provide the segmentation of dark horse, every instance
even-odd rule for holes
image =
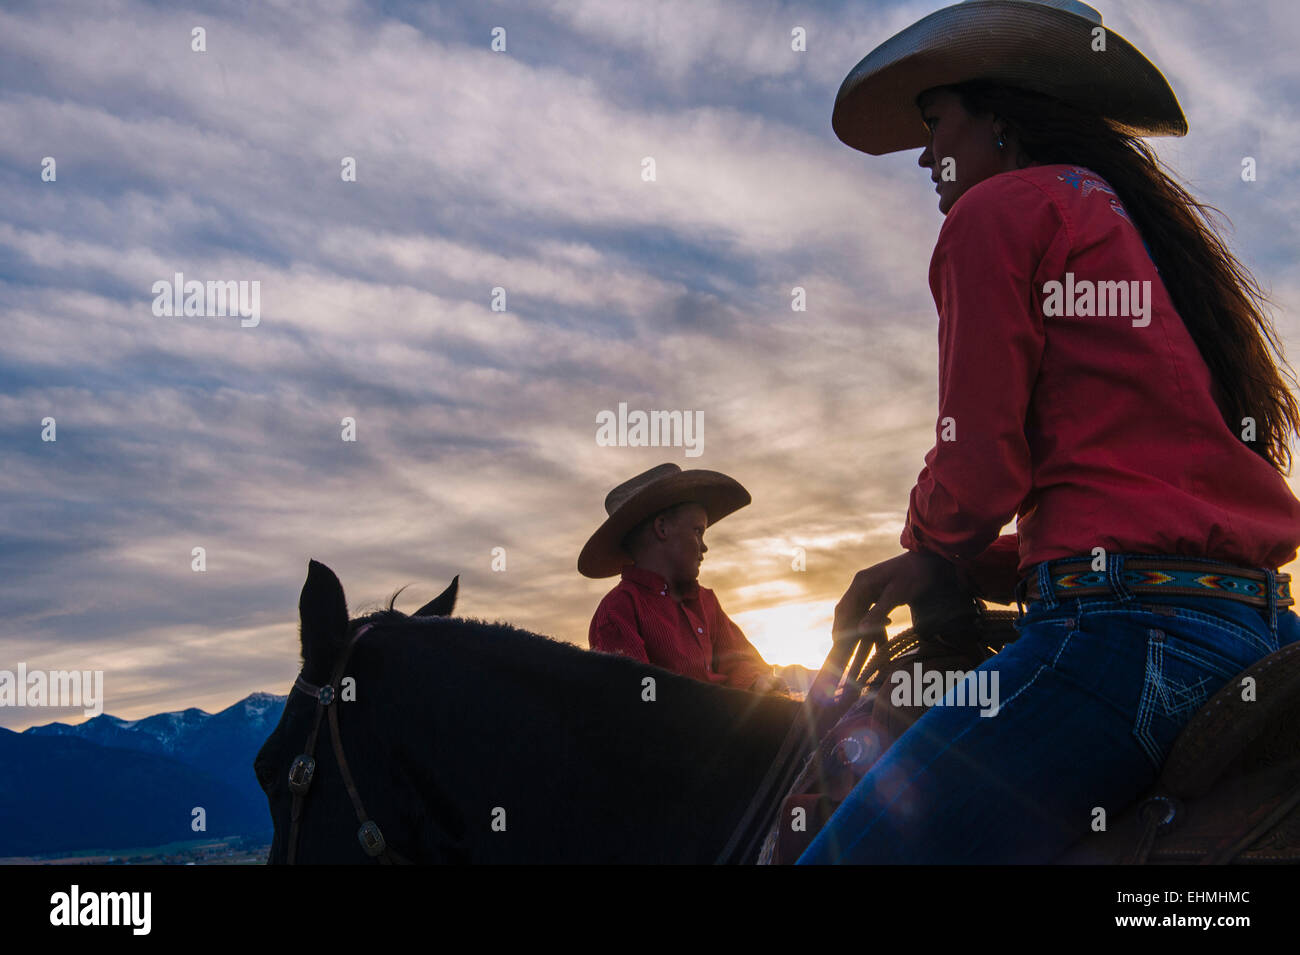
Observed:
[[[303,670],[277,727],[255,759],[254,768],[268,799],[276,832],[268,862],[288,862],[291,842],[299,862],[709,862],[717,860],[773,765],[788,765],[786,737],[802,709],[792,701],[709,685],[626,659],[583,649],[503,625],[451,619],[457,582],[411,617],[390,609],[349,622],[342,586],[328,567],[312,561],[300,603]],[[1295,642],[1253,665],[1217,693],[1189,722],[1167,758],[1158,783],[1103,833],[1089,835],[1057,861],[1068,863],[1139,861],[1300,862],[1300,644]],[[300,803],[297,838],[293,839],[290,767],[307,746],[319,710],[337,718],[338,739],[326,719],[314,744],[315,774]],[[874,707],[888,665],[909,666],[914,639],[897,638],[860,705]],[[816,778],[828,765],[835,732],[817,744],[803,727],[789,738],[819,752],[800,777]],[[1005,619],[1001,633],[962,626],[962,640],[984,642],[991,652],[1015,635]],[[727,861],[757,861],[759,854],[738,832]],[[340,697],[322,708],[312,694],[334,682],[341,662]],[[884,749],[906,726],[889,721],[875,724]],[[335,752],[339,742],[356,790],[349,794]],[[953,648],[951,629],[944,649],[921,657],[935,668]],[[1259,690],[1248,702],[1240,690],[1244,679]],[[376,823],[389,850],[377,855]]]
[[[455,585],[411,617],[391,609],[350,621],[342,587],[331,569],[312,560],[300,600],[302,679],[318,687],[328,683],[339,655],[357,629],[371,623],[352,651],[346,670],[355,690],[336,701],[343,753],[368,817],[377,823],[387,844],[411,862],[570,862],[685,863],[714,862],[776,755],[800,705],[786,699],[709,685],[621,657],[595,652],[503,625],[447,618],[454,605]],[[316,772],[302,805],[296,861],[304,863],[373,863],[358,839],[358,817],[343,783],[326,724],[315,748]],[[276,727],[253,763],[276,827],[269,863],[286,863],[291,822],[290,766],[307,741],[317,707],[315,699],[295,688]]]

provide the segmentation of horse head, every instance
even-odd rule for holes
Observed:
[[[401,704],[386,696],[385,655],[358,638],[380,618],[407,618],[393,609],[350,621],[343,589],[336,575],[326,565],[312,560],[299,602],[302,671],[290,693],[280,721],[255,758],[254,769],[269,804],[275,832],[268,863],[293,861],[313,863],[391,861],[395,852],[424,855],[448,839],[433,830],[410,786],[394,785],[393,771],[401,763],[395,750],[404,742],[390,723]],[[458,577],[440,594],[415,612],[414,618],[446,617],[453,611],[458,589]],[[360,803],[373,828],[357,825]],[[374,853],[376,833],[390,852]],[[347,678],[340,680],[342,659],[347,661]],[[354,792],[349,792],[345,776],[350,776]]]

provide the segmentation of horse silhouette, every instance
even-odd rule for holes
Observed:
[[[382,831],[384,842],[410,862],[685,863],[714,861],[747,807],[800,708],[790,700],[703,683],[619,656],[595,652],[505,625],[446,617],[454,607],[455,585],[411,617],[390,609],[349,621],[342,585],[328,567],[312,560],[300,600],[302,679],[317,686],[328,684],[339,656],[360,627],[371,625],[353,648],[341,693],[336,702],[342,751],[367,814]],[[372,863],[358,838],[358,819],[325,727],[314,752],[318,765],[302,803],[296,861],[304,863]],[[255,759],[254,768],[269,803],[275,831],[268,862],[287,862],[293,809],[288,770],[311,733],[317,701],[299,689],[291,692],[280,722]]]
[[[312,560],[300,600],[303,692],[297,685],[253,766],[268,800],[275,831],[268,863],[286,863],[294,840],[297,863],[341,863],[410,862],[683,863],[716,861],[750,806],[802,709],[790,700],[706,684],[619,656],[595,652],[501,624],[452,618],[458,582],[411,616],[390,609],[350,621],[342,587],[330,569]],[[1135,862],[1300,862],[1300,648],[1300,642],[1280,649],[1237,676],[1196,714],[1173,746],[1158,783],[1105,833],[1089,835],[1056,860],[1065,864]],[[820,743],[798,730],[809,758],[792,792],[827,793],[836,771],[831,755],[853,728],[852,717],[876,706],[889,664],[911,665],[911,654],[932,638],[917,630],[891,641],[858,705]],[[975,641],[993,651],[1016,636],[1010,612],[985,612],[936,635],[945,647],[919,655],[935,667],[957,646]],[[297,839],[292,840],[294,799],[288,779],[322,711],[333,707],[339,738],[323,728],[313,754],[318,764],[299,806]],[[882,753],[916,716],[889,712],[874,724]],[[308,693],[330,684],[341,660],[347,664],[338,699],[323,707]],[[726,857],[746,862],[771,860],[778,833],[773,828],[764,847]],[[1259,702],[1243,703],[1237,685],[1246,677],[1259,685]],[[356,791],[349,793],[336,753],[342,751]]]

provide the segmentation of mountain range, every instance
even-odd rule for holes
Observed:
[[[104,714],[77,725],[51,723],[18,733],[0,730],[0,856],[46,854],[93,849],[118,849],[229,835],[271,836],[271,825],[265,797],[253,775],[252,759],[278,723],[287,697],[256,693],[215,714],[192,708],[131,721]],[[191,827],[195,806],[206,812],[206,829],[196,833]]]

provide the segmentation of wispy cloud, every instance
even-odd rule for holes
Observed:
[[[894,554],[910,488],[933,437],[937,353],[926,267],[941,217],[914,153],[875,159],[848,150],[830,133],[830,109],[842,77],[874,44],[942,3],[540,2],[531,5],[326,2],[281,7],[218,3],[199,11],[128,0],[102,10],[57,1],[8,4],[0,24],[0,300],[5,338],[0,364],[2,666],[106,668],[107,710],[127,717],[191,704],[216,708],[254,689],[284,690],[297,667],[296,602],[309,556],[334,566],[357,612],[411,583],[397,605],[411,610],[462,573],[462,611],[584,643],[589,615],[610,583],[578,577],[575,560],[610,487],[661,460],[728,471],[750,487],[755,503],[712,530],[704,577],[733,615],[806,604],[819,626],[855,571]],[[1187,141],[1156,141],[1199,193],[1234,217],[1237,247],[1278,299],[1286,342],[1300,338],[1297,81],[1287,65],[1298,42],[1289,5],[1279,0],[1233,8],[1163,2],[1102,9],[1108,20],[1167,70],[1192,122]],[[706,453],[597,447],[595,414],[622,401],[633,407],[704,410]],[[262,321],[153,315],[151,286],[180,272],[188,279],[260,281]],[[16,727],[72,714],[1,712],[0,724]],[[1247,187],[1236,173],[1242,154],[1258,155],[1261,182]],[[39,440],[44,417],[57,419],[57,443]],[[57,160],[57,182],[41,181],[42,158]],[[807,53],[790,49],[793,28],[807,30]],[[808,311],[791,311],[793,287],[806,289]],[[192,548],[206,549],[207,572],[191,571]],[[190,50],[195,27],[206,30],[207,53]],[[357,441],[341,441],[344,417],[356,419]],[[496,26],[506,28],[507,50],[489,48]],[[793,548],[806,549],[807,571],[791,569]],[[495,547],[505,548],[506,572],[490,569]],[[345,156],[356,160],[356,182],[342,180]]]

